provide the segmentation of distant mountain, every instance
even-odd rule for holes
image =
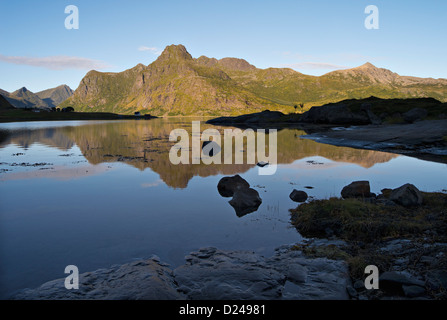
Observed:
[[[73,95],[73,91],[69,86],[65,85],[62,85],[57,87],[41,91],[36,93],[37,96],[45,102],[51,107],[55,107],[57,106],[68,98]]]
[[[171,45],[166,48],[156,61],[147,66],[141,64],[119,73],[106,73],[95,71],[88,72],[72,96],[62,103],[61,107],[71,106],[80,111],[103,111],[128,114],[138,111],[159,116],[166,115],[235,115],[260,111],[267,109],[288,112],[293,111],[293,106],[303,102],[307,109],[313,105],[317,105],[349,99],[360,99],[372,96],[383,98],[399,98],[430,97],[447,102],[447,79],[436,79],[401,76],[386,69],[374,67],[370,62],[356,68],[331,72],[319,77],[306,75],[288,68],[277,68],[259,69],[242,59],[232,58],[215,59],[202,56],[196,59],[191,56],[183,45]]]
[[[62,85],[55,88],[48,89],[37,93],[33,93],[25,87],[23,87],[11,93],[0,89],[0,94],[4,96],[7,101],[16,108],[31,108],[48,109],[56,106],[65,100],[73,94],[73,91],[67,85]]]

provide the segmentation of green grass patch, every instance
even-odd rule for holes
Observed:
[[[334,198],[322,200],[315,200],[309,203],[305,203],[290,211],[292,223],[304,237],[327,237],[329,233],[348,241],[362,241],[371,242],[383,240],[387,238],[408,237],[419,234],[427,230],[439,229],[439,234],[445,234],[447,222],[447,195],[442,193],[424,193],[424,202],[422,206],[415,208],[406,208],[398,205],[394,206],[387,206],[380,204],[367,203],[357,199],[344,199]]]

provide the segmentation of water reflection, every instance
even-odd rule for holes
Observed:
[[[7,135],[0,144],[0,148],[12,144],[18,145],[25,149],[36,143],[66,151],[76,145],[90,164],[97,164],[115,162],[122,162],[142,170],[149,168],[160,175],[161,179],[169,186],[175,188],[186,188],[190,180],[195,176],[206,177],[219,174],[230,175],[246,172],[257,164],[247,164],[246,141],[244,145],[244,150],[234,150],[233,159],[237,152],[245,152],[244,163],[240,164],[210,164],[186,164],[173,165],[169,160],[169,152],[175,143],[168,140],[172,130],[180,128],[185,129],[191,135],[191,124],[190,120],[155,119],[148,121],[127,121],[98,123],[75,126],[46,128],[30,130],[14,130]],[[354,149],[321,144],[311,140],[299,138],[305,132],[295,129],[285,129],[277,132],[277,164],[289,164],[297,160],[312,156],[320,156],[338,162],[354,163],[366,168],[372,167],[375,163],[384,163],[396,157],[396,155],[382,152]],[[217,127],[201,123],[201,130],[215,128],[221,133],[229,127]],[[224,150],[224,140],[220,149]]]

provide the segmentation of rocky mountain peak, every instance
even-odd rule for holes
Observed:
[[[29,93],[29,90],[25,87],[23,87],[19,89],[14,92],[13,91],[13,95],[18,96],[16,97],[21,97],[27,94],[28,91]]]
[[[224,68],[231,70],[240,71],[248,71],[256,69],[256,67],[252,65],[245,60],[243,59],[227,57],[228,58],[223,58],[219,60],[219,65],[220,65]]]
[[[192,56],[190,54],[183,45],[179,44],[180,45],[171,45],[167,46],[157,60],[163,61],[164,60],[192,60]]]
[[[366,63],[358,67],[358,69],[375,69],[378,68],[369,62],[366,62]]]

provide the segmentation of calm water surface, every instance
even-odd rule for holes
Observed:
[[[18,289],[38,286],[44,282],[65,276],[64,267],[71,264],[78,266],[80,273],[155,255],[175,267],[183,263],[185,254],[204,246],[215,246],[221,249],[240,249],[253,251],[269,256],[277,246],[298,242],[302,238],[290,224],[289,209],[298,206],[287,197],[294,188],[304,190],[313,198],[327,198],[340,195],[342,187],[356,180],[370,180],[372,192],[379,193],[381,189],[398,187],[405,183],[412,183],[424,191],[440,191],[447,188],[447,165],[388,153],[331,146],[300,138],[305,133],[294,128],[278,131],[278,171],[272,176],[260,176],[255,165],[242,164],[236,165],[172,165],[169,160],[169,150],[175,144],[168,139],[171,130],[179,128],[191,130],[191,118],[174,118],[145,121],[43,122],[0,124],[0,129],[9,133],[0,135],[0,298],[5,298]],[[221,197],[216,188],[221,177],[239,174],[261,195],[262,203],[257,211],[239,217],[228,203],[230,199]],[[211,128],[202,122],[201,129]]]

